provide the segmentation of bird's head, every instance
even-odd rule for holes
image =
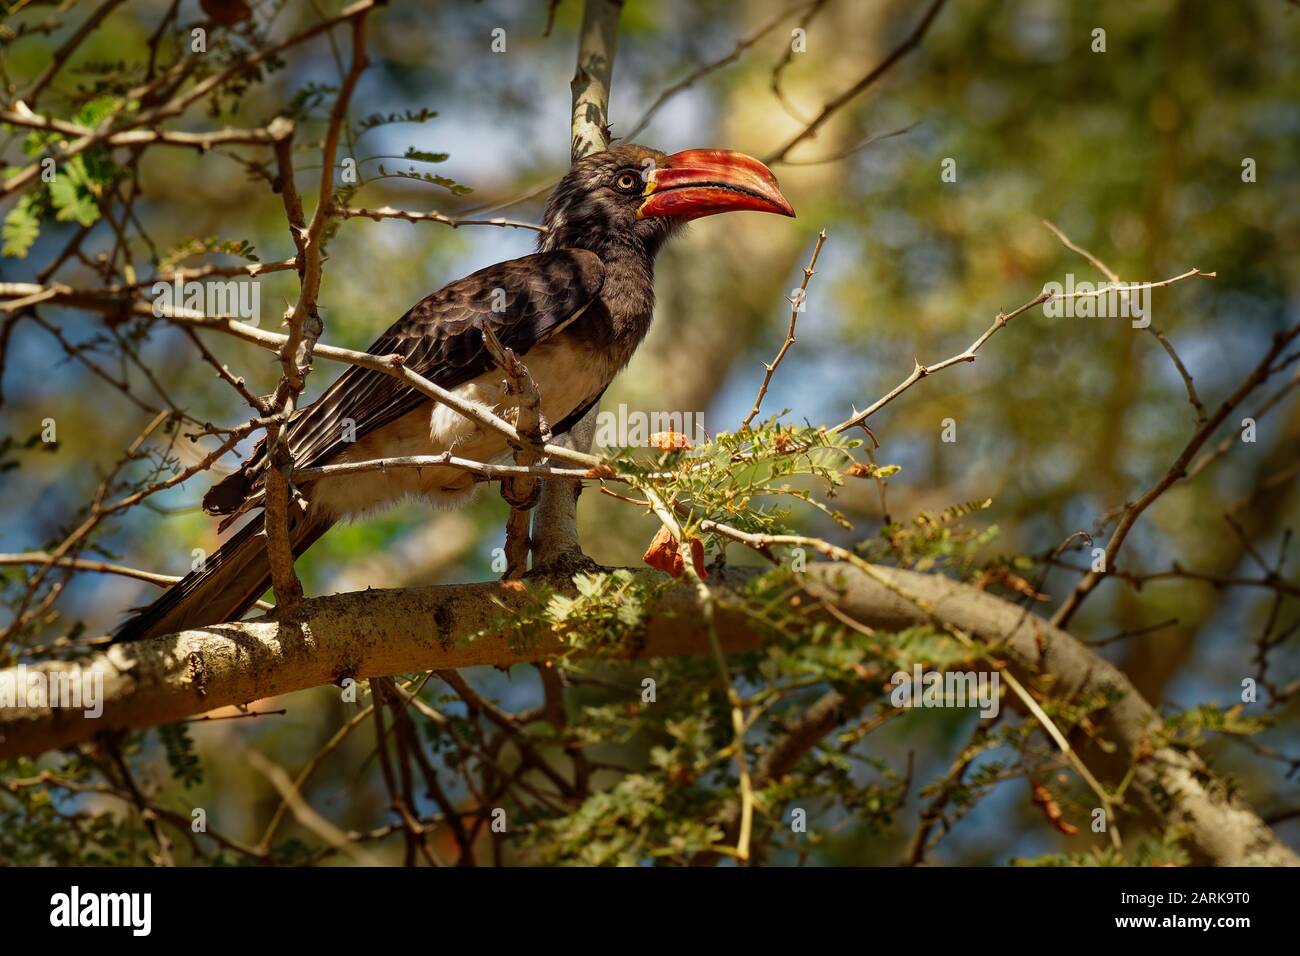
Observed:
[[[666,238],[688,221],[720,213],[747,210],[794,216],[794,210],[780,191],[775,176],[763,163],[743,153],[720,149],[692,149],[670,154],[636,144],[621,144],[579,160],[551,194],[543,221],[548,231],[542,238],[541,248],[587,248],[600,254],[606,252],[610,243],[635,245],[653,257]]]

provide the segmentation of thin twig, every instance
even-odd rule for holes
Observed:
[[[807,289],[811,278],[815,273],[815,267],[819,255],[827,237],[824,227],[819,233],[808,265],[804,269],[803,278],[799,289],[791,300],[792,306],[788,330],[785,340],[771,363],[765,364],[765,374],[751,409],[741,424],[741,429],[747,428],[760,411],[762,401],[766,394],[770,383],[777,368],[790,348],[795,342],[795,332],[799,313],[805,306]]]

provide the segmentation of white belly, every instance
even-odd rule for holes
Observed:
[[[330,464],[451,452],[460,457],[490,464],[507,457],[510,450],[503,436],[494,430],[477,425],[449,407],[429,402],[386,426],[359,438],[354,444],[330,460]],[[319,480],[309,494],[313,510],[320,509],[337,518],[355,516],[391,505],[406,497],[419,497],[444,506],[459,503],[475,490],[474,476],[463,470],[449,467],[399,468]],[[531,349],[523,358],[540,390],[544,417],[552,427],[596,397],[606,386],[616,370],[594,353],[563,341],[563,336]],[[456,394],[500,415],[508,409],[503,373],[495,369],[454,389]]]

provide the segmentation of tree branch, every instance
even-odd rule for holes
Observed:
[[[230,623],[114,647],[78,662],[47,662],[28,671],[92,670],[104,676],[104,711],[100,720],[45,707],[0,710],[0,759],[65,747],[109,729],[149,727],[215,708],[353,678],[544,660],[571,650],[560,636],[547,635],[526,646],[494,625],[504,609],[523,610],[531,598],[519,586],[490,583],[360,592],[306,600],[282,620]],[[1153,818],[1186,827],[1191,848],[1200,861],[1223,865],[1300,863],[1247,805],[1212,776],[1196,754],[1168,747],[1150,754],[1150,735],[1161,719],[1119,670],[1069,635],[1003,599],[946,578],[882,567],[874,569],[881,581],[844,564],[817,563],[809,566],[804,578],[810,594],[864,625],[889,630],[927,625],[932,617],[884,582],[925,600],[939,615],[1006,662],[1009,671],[1051,697],[1072,701],[1106,692],[1117,701],[1099,714],[1095,734],[1115,745],[1111,754],[1101,747],[1082,746],[1078,752],[1098,778],[1114,782],[1132,771],[1126,792]],[[642,640],[632,649],[604,651],[644,657],[708,653],[708,637],[693,586],[672,588],[647,620]],[[752,649],[762,641],[749,618],[726,598],[756,572],[734,568],[712,575],[717,639],[726,651]],[[0,686],[18,675],[0,670]],[[572,589],[564,579],[554,580],[556,588]]]
[[[586,0],[580,32],[576,71],[571,84],[571,161],[576,162],[586,155],[606,149],[609,143],[608,101],[622,0]],[[577,529],[577,502],[582,490],[581,482],[544,482],[537,507],[533,511],[531,543],[533,567],[556,566],[565,559],[582,558]],[[557,440],[558,446],[584,453],[590,449],[595,430],[598,408],[597,404],[572,428]]]
[[[571,119],[571,159],[575,162],[588,154],[608,148],[609,136],[608,104],[617,39],[618,20],[623,6],[622,0],[587,0],[584,7],[576,69],[571,85],[572,102]]]
[[[781,147],[763,160],[769,166],[784,161],[793,148],[805,140],[814,137],[818,131],[836,112],[871,86],[907,54],[917,47],[946,0],[934,0],[910,34],[879,64],[848,89],[827,102],[814,120]]]

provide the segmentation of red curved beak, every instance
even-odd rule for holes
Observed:
[[[719,149],[694,149],[678,152],[668,157],[666,166],[657,167],[649,174],[648,197],[638,209],[638,217],[669,216],[689,220],[724,212],[749,210],[795,216],[794,210],[779,189],[776,177],[763,163],[743,153]]]

